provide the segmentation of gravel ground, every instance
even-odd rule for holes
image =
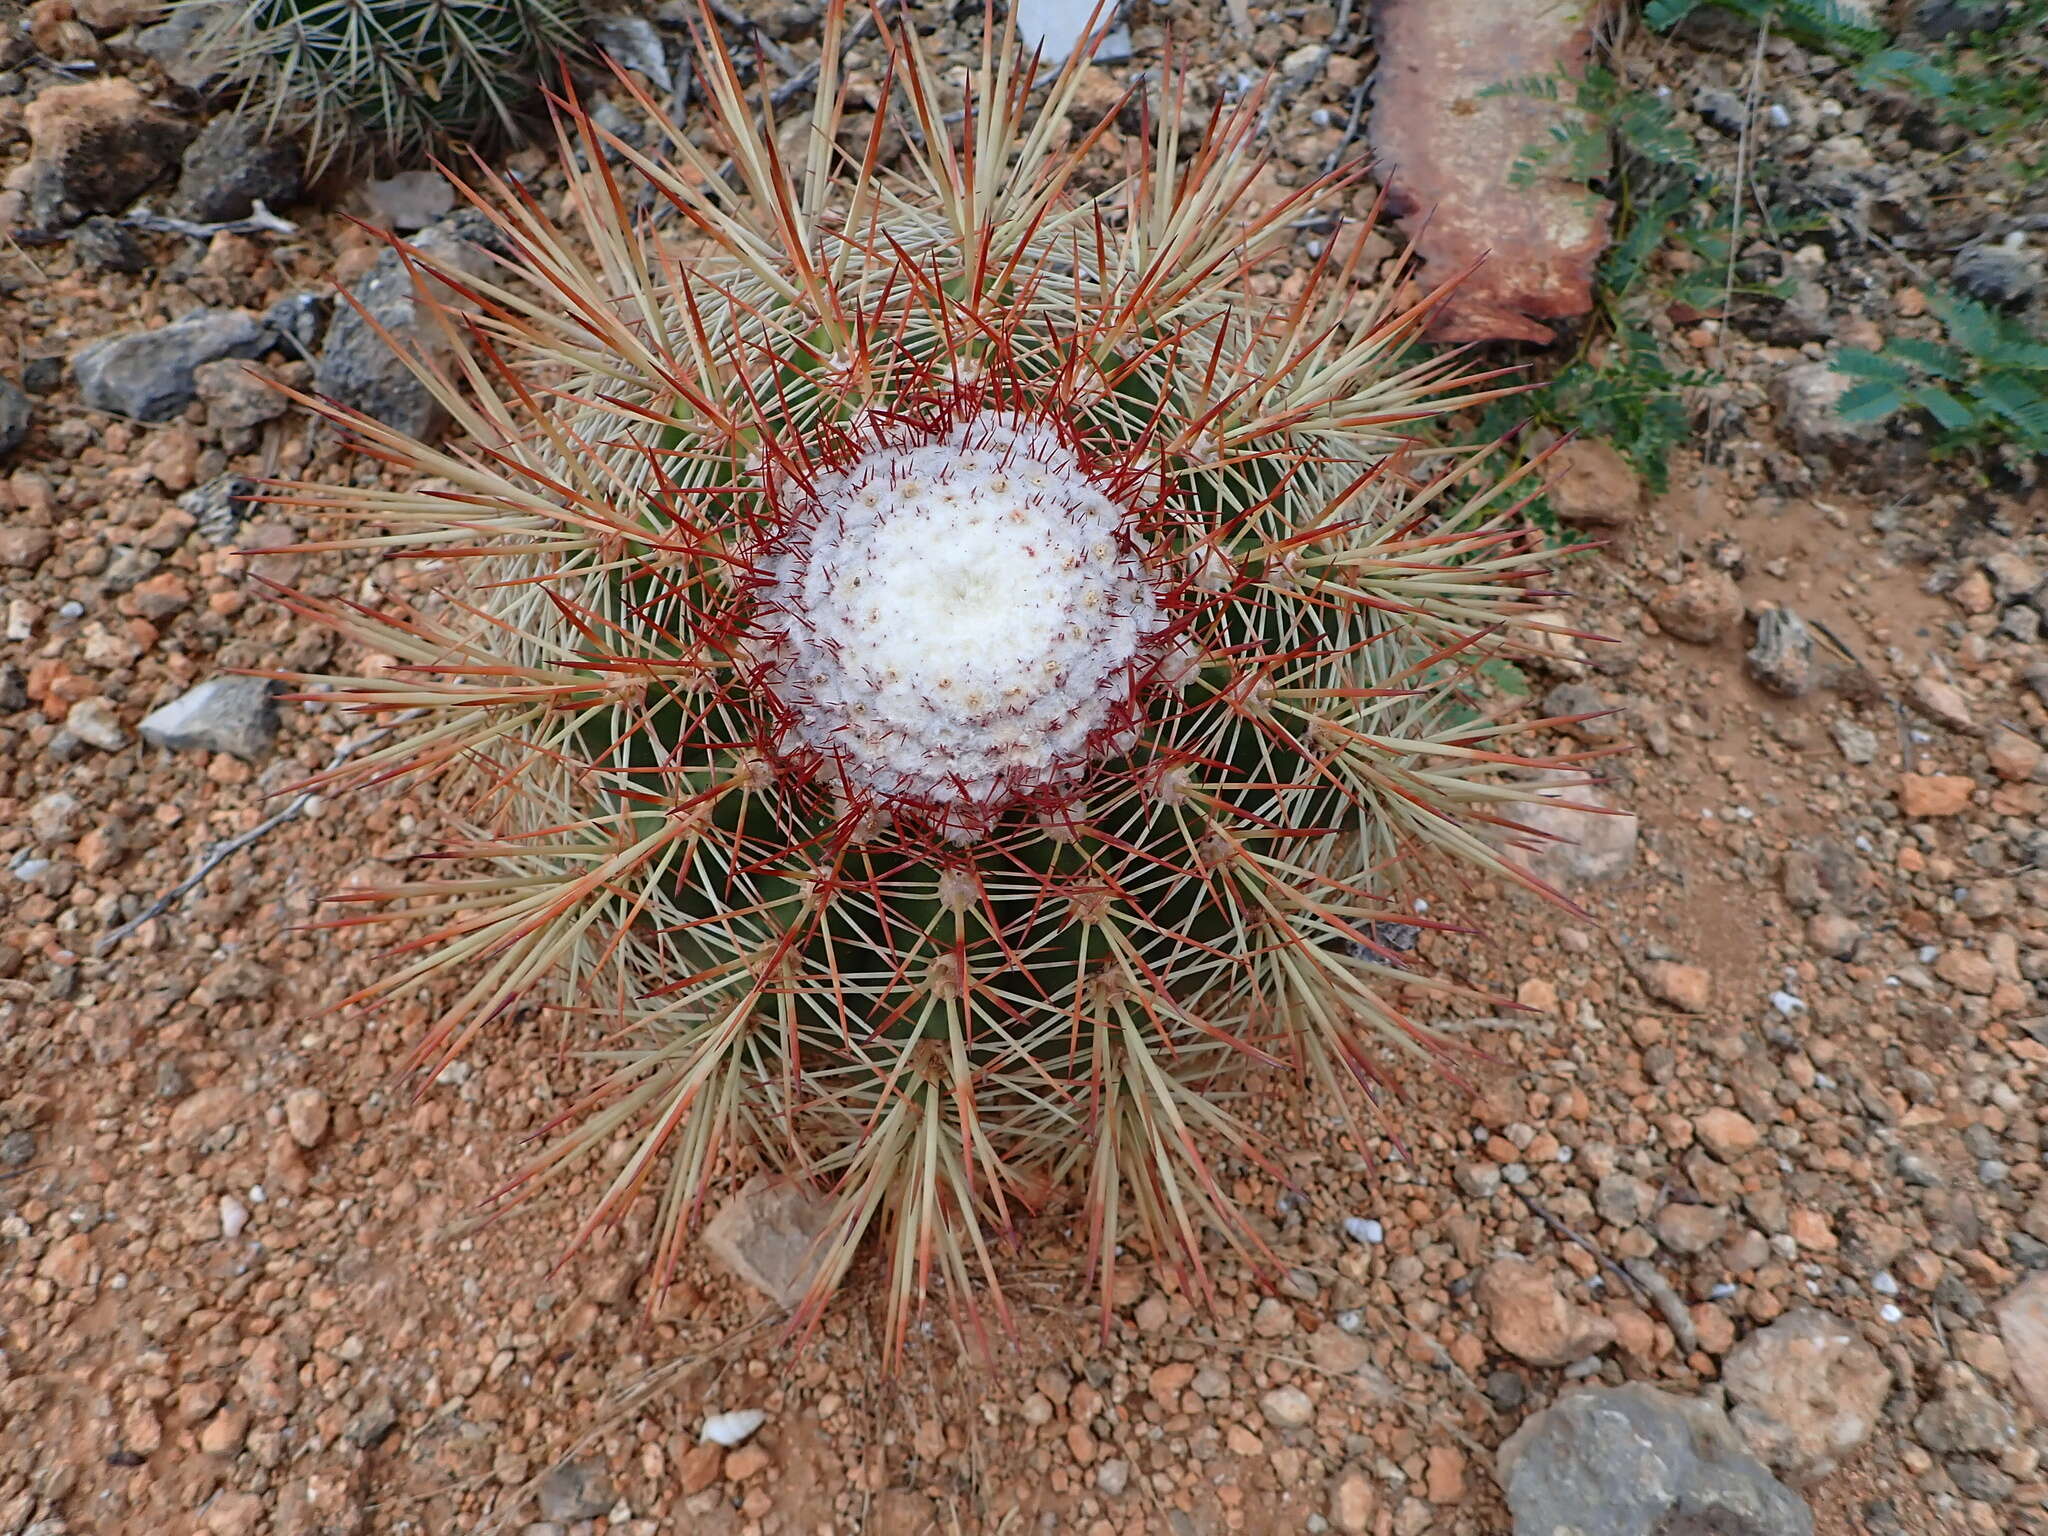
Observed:
[[[313,929],[318,900],[426,847],[435,807],[398,787],[312,800],[149,916],[211,846],[261,827],[357,728],[299,705],[172,750],[144,738],[143,718],[227,669],[324,666],[332,646],[268,600],[263,580],[366,598],[430,585],[432,570],[281,550],[320,528],[225,494],[234,474],[370,475],[311,424],[217,371],[155,423],[96,408],[76,353],[202,309],[265,311],[369,274],[380,246],[340,216],[361,191],[331,188],[289,210],[297,230],[188,237],[118,224],[0,247],[0,375],[24,385],[33,419],[0,484],[0,1533],[604,1533],[1506,1531],[1497,1447],[1567,1389],[1637,1382],[1726,1405],[1745,1446],[1801,1492],[1821,1533],[2048,1531],[2048,1176],[2048,768],[2048,496],[2017,466],[1980,485],[1900,431],[1860,443],[1807,413],[1785,382],[1837,344],[1924,331],[1924,292],[1966,248],[2039,227],[2041,192],[2000,194],[1999,166],[1831,88],[1813,59],[1777,47],[1762,80],[1789,122],[1775,172],[1851,222],[1895,204],[1914,212],[1770,253],[1819,294],[1730,323],[1661,318],[1672,346],[1723,378],[1703,393],[1714,452],[1681,454],[1656,498],[1598,446],[1574,445],[1560,512],[1600,523],[1605,545],[1572,566],[1559,627],[1612,639],[1559,642],[1500,709],[1616,712],[1571,728],[1586,742],[1634,747],[1611,764],[1610,817],[1546,859],[1583,918],[1485,884],[1452,894],[1485,938],[1422,937],[1421,960],[1522,1003],[1515,1020],[1471,1021],[1477,1093],[1419,1080],[1388,1141],[1363,1149],[1315,1106],[1265,1110],[1289,1183],[1239,1171],[1286,1267],[1271,1287],[1223,1262],[1214,1312],[1132,1265],[1107,1320],[1074,1289],[1080,1239],[1058,1211],[1033,1226],[1013,1267],[1020,1326],[985,1365],[936,1320],[886,1380],[862,1273],[806,1348],[786,1347],[757,1294],[699,1254],[652,1316],[642,1293],[645,1212],[557,1270],[581,1190],[480,1225],[476,1209],[583,1078],[539,1013],[511,1019],[421,1091],[399,1069],[435,998],[365,1017],[340,1005],[383,962],[363,932]],[[1271,130],[1283,187],[1344,143],[1352,93],[1371,65],[1326,6],[1253,17],[1250,41],[1201,16],[1185,41],[1211,80],[1276,66],[1297,85]],[[64,50],[140,87],[188,137],[206,113],[134,44],[150,5],[44,0],[35,52],[0,53],[0,170],[25,165],[34,100],[66,82]],[[1690,99],[1745,79],[1747,42],[1651,41],[1625,62]],[[1131,58],[1090,81],[1100,110],[1160,55],[1159,19],[1140,14]],[[750,1408],[766,1417],[739,1446],[700,1442],[707,1417]],[[312,360],[283,345],[263,365],[303,385]],[[27,230],[35,191],[16,179],[0,214]],[[1681,120],[1722,155],[1734,145],[1690,111]],[[797,12],[785,46],[815,51]],[[512,159],[547,187],[544,156]]]

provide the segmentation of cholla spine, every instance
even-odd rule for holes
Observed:
[[[1377,923],[1413,920],[1392,879],[1419,850],[1533,882],[1499,851],[1498,811],[1531,791],[1497,781],[1514,730],[1454,711],[1464,678],[1540,619],[1544,551],[1514,514],[1515,484],[1462,494],[1467,455],[1422,476],[1403,424],[1492,397],[1491,386],[1407,351],[1427,311],[1353,296],[1327,261],[1288,299],[1255,300],[1245,279],[1350,179],[1332,176],[1249,219],[1231,213],[1252,173],[1257,97],[1216,115],[1183,165],[1176,103],[1119,188],[1086,204],[1067,188],[1098,141],[1057,142],[1078,74],[1064,69],[1036,114],[1007,32],[988,33],[957,135],[915,37],[890,29],[887,44],[916,148],[900,173],[880,165],[881,113],[861,155],[841,152],[843,5],[829,6],[803,163],[785,167],[710,28],[702,62],[714,148],[668,127],[665,157],[635,151],[568,110],[561,153],[601,169],[573,180],[567,232],[502,182],[484,187],[520,282],[445,273],[471,303],[458,377],[419,364],[468,441],[440,449],[329,408],[415,485],[297,492],[301,505],[381,525],[338,543],[443,559],[472,573],[437,610],[303,605],[398,666],[320,686],[367,711],[424,710],[431,721],[349,770],[352,778],[442,774],[476,830],[448,848],[494,871],[358,894],[427,929],[366,1002],[453,970],[467,982],[418,1051],[433,1067],[521,1000],[551,1001],[602,1034],[613,1068],[508,1193],[584,1165],[617,1134],[631,1144],[583,1232],[654,1194],[664,1283],[713,1184],[747,1150],[835,1189],[839,1203],[804,1319],[813,1322],[871,1231],[889,1254],[892,1347],[932,1286],[970,1313],[1000,1289],[995,1243],[1062,1184],[1085,1185],[1091,1269],[1106,1289],[1118,1244],[1141,1234],[1203,1287],[1202,1231],[1261,1251],[1224,1189],[1218,1157],[1264,1158],[1232,1095],[1246,1072],[1308,1079],[1355,1115],[1373,1112],[1399,1057],[1448,1063],[1448,1045],[1389,999],[1388,982],[1428,985],[1379,942]],[[953,451],[928,478],[964,486],[985,534],[1020,509],[1046,535],[1116,526],[1042,593],[1096,590],[1114,636],[1067,656],[1107,659],[1002,705],[913,691],[871,744],[847,744],[828,666],[937,675],[826,580],[794,611],[823,539],[855,549],[847,499]],[[1070,687],[1087,725],[1073,740],[994,735]],[[1051,498],[1023,507],[985,481],[1029,470]],[[643,179],[672,219],[636,223],[625,177]],[[929,616],[946,605],[929,592],[897,595]],[[891,755],[924,731],[927,757]]]

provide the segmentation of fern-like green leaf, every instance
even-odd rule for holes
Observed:
[[[1836,404],[1836,412],[1845,422],[1858,423],[1882,420],[1897,412],[1906,402],[1906,397],[1898,385],[1881,379],[1871,379],[1853,386],[1840,397]]]
[[[1949,431],[1961,431],[1975,425],[1978,414],[1949,392],[1933,385],[1922,385],[1913,391],[1913,401],[1929,412],[1940,426]]]
[[[1985,406],[2012,424],[2030,447],[2048,447],[2048,399],[2033,381],[2003,373],[1990,373],[1980,380],[1977,391]]]
[[[1904,384],[1912,379],[1911,369],[1894,357],[1857,348],[1845,348],[1838,349],[1830,361],[1834,371],[1855,377]]]
[[[1900,337],[1889,339],[1885,345],[1885,352],[1890,356],[1902,359],[1921,371],[1952,382],[1967,376],[1967,359],[1954,349],[1921,338]],[[1854,370],[1843,368],[1839,371],[1849,372]]]

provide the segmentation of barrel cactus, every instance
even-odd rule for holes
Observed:
[[[404,163],[435,147],[511,134],[550,73],[555,55],[578,49],[585,8],[581,0],[229,0],[180,0],[206,15],[203,49],[217,58],[227,89],[271,131],[302,137],[315,170],[336,162],[387,167]]]
[[[300,602],[381,660],[358,675],[308,680],[308,693],[402,724],[349,774],[426,780],[460,823],[435,874],[356,898],[418,925],[366,1001],[408,995],[440,976],[452,998],[418,1049],[430,1072],[514,1009],[548,1005],[596,1058],[595,1083],[506,1189],[513,1197],[579,1169],[601,1188],[582,1235],[648,1201],[664,1285],[709,1198],[757,1161],[815,1185],[832,1203],[799,1323],[814,1322],[867,1240],[885,1256],[892,1344],[934,1292],[975,1322],[1002,1312],[1001,1250],[1028,1215],[1067,1197],[1096,1284],[1135,1245],[1203,1290],[1211,1234],[1263,1258],[1232,1185],[1263,1163],[1255,1098],[1300,1083],[1351,1115],[1361,1147],[1404,1062],[1452,1065],[1451,1044],[1401,1007],[1403,988],[1457,989],[1413,970],[1390,925],[1443,926],[1415,893],[1459,865],[1536,884],[1513,860],[1514,728],[1469,707],[1473,677],[1541,627],[1543,548],[1509,483],[1478,479],[1470,451],[1432,459],[1411,425],[1496,392],[1413,346],[1430,300],[1403,309],[1297,231],[1358,185],[1344,172],[1253,209],[1258,97],[1186,125],[1171,82],[1157,127],[1068,126],[1079,71],[1063,69],[1034,109],[1028,65],[996,23],[963,82],[946,79],[911,32],[884,24],[894,94],[860,103],[839,74],[843,7],[830,6],[811,120],[795,132],[749,98],[713,35],[698,66],[712,130],[645,153],[565,111],[560,222],[509,184],[484,184],[505,256],[486,274],[434,267],[458,365],[415,362],[458,426],[445,447],[324,407],[394,472],[382,486],[295,489],[305,509],[351,521],[328,543],[438,562],[431,601]],[[1121,156],[1112,186],[1082,196],[1079,179]],[[892,117],[909,147],[883,163]]]

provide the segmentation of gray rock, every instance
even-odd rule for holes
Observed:
[[[1812,1536],[1813,1516],[1804,1502],[1748,1454],[1721,1410],[1706,1401],[1670,1395],[1641,1384],[1571,1393],[1524,1422],[1499,1450],[1496,1469],[1514,1519],[1514,1536],[1641,1536],[1653,1532],[1711,1532],[1718,1536]]]
[[[92,274],[138,274],[146,269],[148,261],[140,243],[126,226],[106,215],[95,215],[86,219],[73,231],[70,244],[75,258],[83,270]]]
[[[815,1278],[821,1257],[820,1244],[833,1203],[800,1186],[756,1176],[748,1181],[716,1214],[703,1230],[702,1241],[715,1259],[743,1281],[785,1307],[798,1306]]]
[[[542,1477],[537,1489],[537,1504],[543,1520],[567,1524],[607,1514],[616,1502],[617,1493],[601,1459],[559,1464]]]
[[[308,362],[312,362],[326,324],[329,301],[326,295],[313,292],[303,292],[285,297],[272,304],[264,315],[265,323],[275,332],[286,351],[295,353]]]
[[[316,367],[317,392],[422,441],[434,437],[445,423],[445,412],[430,390],[379,333],[379,327],[402,344],[436,357],[445,343],[410,273],[396,251],[385,251],[350,291],[356,304],[337,307]],[[483,270],[483,257],[470,238],[470,223],[459,217],[430,227],[413,242],[421,251],[464,270]]]
[[[138,51],[155,61],[172,82],[196,91],[220,74],[223,63],[219,49],[207,46],[207,25],[225,6],[186,2],[172,8],[163,23],[139,30],[134,41]]]
[[[417,231],[449,215],[455,209],[456,195],[452,184],[440,172],[415,169],[400,172],[387,179],[369,181],[363,188],[371,221],[401,233]]]
[[[1943,1368],[1942,1390],[1918,1412],[1913,1422],[1914,1433],[1924,1447],[1938,1453],[2000,1453],[2013,1445],[2017,1429],[2011,1411],[1987,1390],[1982,1380],[1966,1366],[1952,1363]]]
[[[1746,669],[1753,680],[1770,692],[1790,699],[1810,692],[1817,681],[1814,645],[1809,628],[1794,610],[1772,606],[1758,615],[1756,640],[1745,656]]]
[[[1927,38],[1938,41],[1960,33],[1991,30],[2006,9],[2001,0],[1921,0],[1914,13],[1914,23]]]
[[[1853,453],[1883,441],[1887,431],[1883,422],[1848,422],[1841,417],[1836,404],[1856,381],[1823,362],[1808,362],[1789,367],[1773,382],[1771,393],[1780,420],[1798,452],[1824,458]]]
[[[1968,296],[1995,307],[2014,308],[2024,304],[2041,288],[2042,274],[2040,260],[2018,243],[1970,245],[1953,258],[1950,276],[1953,286]]]
[[[394,1405],[388,1396],[380,1395],[368,1403],[349,1420],[343,1431],[343,1437],[360,1449],[368,1450],[379,1444],[397,1425],[397,1416]]]
[[[257,358],[274,342],[261,318],[241,309],[203,309],[157,329],[109,338],[86,346],[73,358],[73,371],[85,403],[92,408],[146,421],[163,421],[175,416],[195,396],[194,369],[200,364],[226,357]]]
[[[198,530],[210,543],[222,547],[232,544],[260,494],[261,488],[257,481],[227,473],[179,497],[179,507],[194,517]]]
[[[302,186],[302,158],[298,146],[285,136],[266,139],[259,121],[230,112],[211,119],[183,154],[181,174],[173,201],[174,211],[184,218],[208,223],[246,218],[259,200],[272,209],[282,208],[298,197]]]
[[[270,679],[224,675],[210,679],[148,715],[139,726],[144,739],[154,745],[177,751],[225,752],[254,763],[270,751],[279,725],[274,683]]]
[[[1839,750],[1847,761],[1857,765],[1867,764],[1875,760],[1880,744],[1875,733],[1848,719],[1837,719],[1830,722],[1830,732]]]
[[[591,39],[600,51],[623,67],[641,73],[664,94],[674,88],[663,39],[653,23],[645,17],[627,14],[610,14],[596,17],[591,24]]]
[[[27,395],[10,380],[0,377],[0,460],[4,460],[26,437],[32,418],[32,407]]]

